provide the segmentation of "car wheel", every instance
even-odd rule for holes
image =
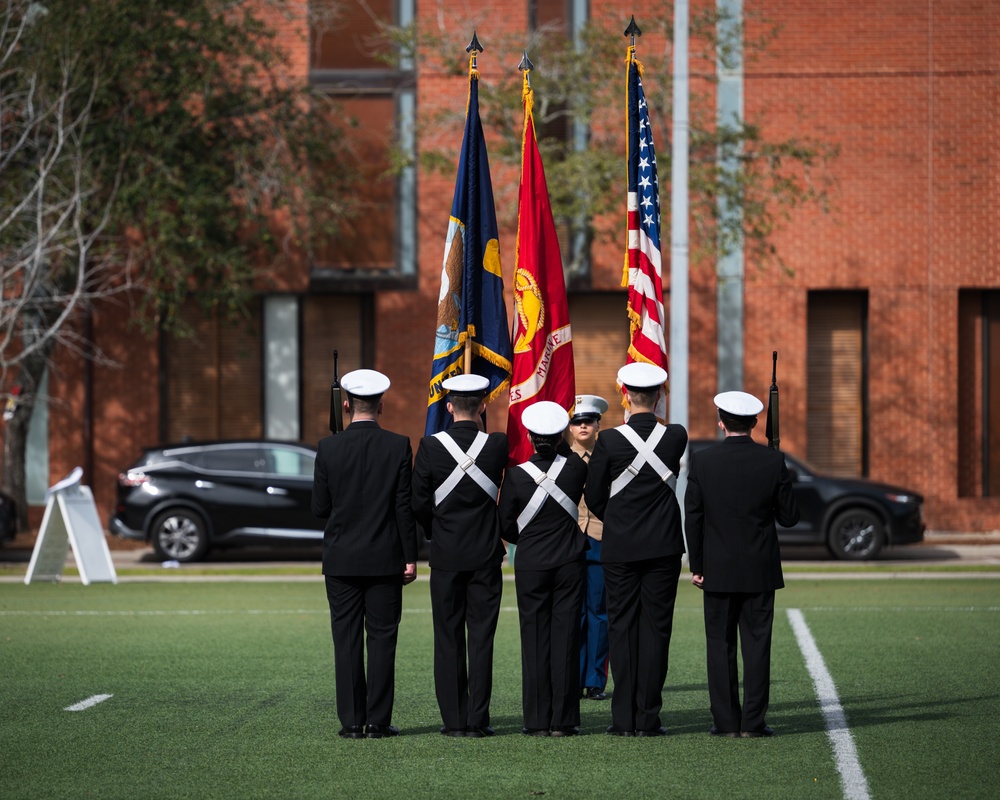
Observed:
[[[885,542],[884,526],[880,518],[872,511],[862,508],[856,508],[838,514],[834,519],[829,529],[827,544],[830,551],[836,558],[846,560],[872,560],[881,550]]]
[[[166,511],[158,515],[153,522],[151,539],[156,553],[165,560],[172,560],[184,563],[199,561],[205,556],[209,548],[208,533],[203,519],[195,512],[181,508]]]

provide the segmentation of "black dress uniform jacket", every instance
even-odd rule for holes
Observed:
[[[775,521],[790,527],[798,522],[799,514],[793,495],[791,479],[781,453],[755,442],[747,435],[728,437],[719,444],[701,451],[691,458],[685,498],[686,528],[691,573],[704,575],[704,591],[754,593],[779,589],[784,586]]]
[[[501,562],[505,553],[495,501],[470,477],[465,475],[436,510],[434,499],[435,491],[448,477],[456,466],[455,458],[432,435],[421,439],[415,462],[412,489],[412,503],[417,522],[430,540],[429,565],[433,568],[455,571],[475,570]],[[476,465],[499,487],[502,481],[508,457],[508,442],[505,434],[496,432],[488,435],[488,441],[476,459]],[[468,451],[479,429],[474,421],[456,421],[448,432],[463,451]]]
[[[381,428],[376,421],[354,421],[342,432],[320,440],[316,460],[311,511],[318,517],[328,517],[324,532],[323,555],[323,574],[337,576],[369,576],[402,574],[406,563],[415,563],[417,556],[417,540],[411,504],[411,477],[412,451],[407,437]]]
[[[623,563],[685,553],[679,505],[673,491],[665,485],[647,463],[624,489],[609,499],[611,484],[633,461],[637,452],[618,430],[601,430],[590,461],[585,497],[588,508],[604,522],[601,557],[602,563]],[[679,472],[681,457],[686,447],[688,435],[683,426],[669,425],[654,451],[675,476]],[[634,413],[627,422],[645,441],[657,423],[654,413]]]
[[[581,530],[576,517],[571,517],[554,499],[547,497],[538,512],[522,533],[518,531],[517,518],[528,504],[538,487],[526,470],[516,467],[507,472],[499,503],[504,540],[517,545],[515,569],[541,570],[556,567],[580,559],[586,547],[586,537]],[[555,482],[578,507],[587,478],[587,465],[577,454],[571,453]],[[535,454],[528,460],[546,473],[555,457]]]

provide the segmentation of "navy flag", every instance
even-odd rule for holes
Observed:
[[[507,389],[511,372],[512,351],[503,288],[497,226],[487,152],[478,107],[478,74],[473,64],[470,68],[470,86],[464,135],[444,254],[436,327],[435,348],[429,389],[425,436],[447,429],[451,421],[441,383],[455,374],[471,373],[485,376],[490,381],[487,400],[495,399]]]

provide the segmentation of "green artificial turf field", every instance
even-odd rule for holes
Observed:
[[[1000,682],[998,678],[1000,581],[970,577],[963,579],[794,580],[777,595],[770,722],[779,735],[769,740],[719,740],[706,735],[709,725],[700,593],[681,581],[662,720],[672,735],[661,739],[623,739],[602,734],[610,719],[610,702],[582,701],[582,736],[568,739],[539,739],[520,736],[520,661],[513,584],[506,583],[495,657],[493,720],[498,736],[481,740],[442,738],[434,694],[428,584],[423,580],[406,588],[397,667],[395,723],[404,734],[396,739],[349,741],[336,737],[332,652],[323,584],[318,580],[235,582],[142,582],[89,586],[0,584],[0,798],[86,797],[105,798],[286,798],[398,796],[408,798],[816,797],[933,798],[995,797],[1000,735]],[[827,732],[828,701],[822,706],[789,618],[788,609],[798,609],[834,685],[844,713],[832,736]],[[854,746],[858,771],[842,782],[836,757],[845,740]],[[79,712],[63,709],[102,693],[112,697]]]

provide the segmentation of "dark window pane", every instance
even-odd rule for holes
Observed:
[[[321,6],[332,4],[313,3],[313,16],[310,34],[310,66],[314,69],[384,69],[393,67],[385,62],[385,57],[392,52],[388,42],[380,33],[379,23],[396,24],[396,0],[346,0],[341,3],[333,4],[334,11],[325,13],[321,11]]]
[[[395,125],[395,102],[392,96],[375,95],[337,100],[344,118],[352,121],[348,133],[353,160],[352,166],[357,172],[355,183],[358,191],[351,200],[350,216],[342,225],[339,235],[316,242],[313,266],[331,268],[393,269],[396,265],[395,252],[397,208],[397,180],[390,167]]]

